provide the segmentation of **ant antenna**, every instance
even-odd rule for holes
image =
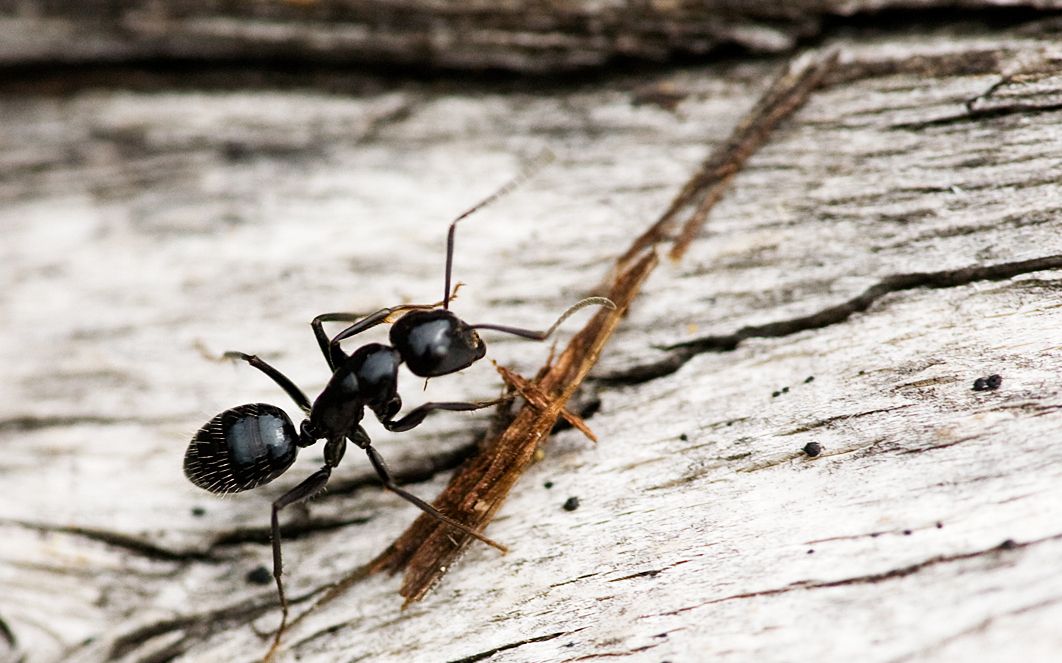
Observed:
[[[462,220],[506,195],[529,179],[545,166],[554,160],[555,156],[551,151],[546,150],[526,165],[518,175],[487,197],[462,213],[452,221],[449,227],[447,238],[447,244],[443,309],[447,311],[450,298],[450,289],[456,225]]]
[[[616,304],[610,299],[603,297],[588,297],[574,304],[564,311],[554,323],[545,331],[530,330],[500,325],[488,324],[471,325],[471,329],[486,329],[498,331],[515,335],[534,340],[545,340],[569,317],[577,311],[588,306],[597,305],[610,310],[616,310]]]

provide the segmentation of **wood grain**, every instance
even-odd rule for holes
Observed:
[[[572,429],[555,434],[487,530],[511,555],[472,546],[431,595],[403,612],[396,578],[368,577],[298,624],[285,640],[279,660],[565,661],[616,658],[635,660],[930,660],[1049,659],[1059,650],[1062,587],[1054,563],[1062,550],[1060,319],[1060,80],[1055,39],[1040,29],[955,29],[829,42],[840,53],[837,72],[747,160],[678,265],[664,261],[647,282],[588,382],[597,446]],[[197,427],[225,407],[258,401],[287,405],[282,393],[253,370],[208,362],[199,349],[255,351],[314,393],[328,377],[307,322],[322,310],[363,310],[439,296],[446,222],[548,147],[558,160],[520,190],[463,225],[457,239],[456,277],[467,284],[454,308],[467,319],[539,327],[595,286],[760,97],[784,61],[736,60],[612,76],[580,85],[380,82],[359,89],[142,90],[108,86],[1,96],[0,241],[0,475],[6,499],[0,506],[0,652],[25,661],[260,660],[279,617],[274,590],[247,577],[269,560],[268,503],[320,464],[312,447],[275,486],[217,501],[182,478],[179,459]],[[385,548],[416,517],[416,510],[378,489],[368,466],[352,455],[325,496],[286,518],[286,580],[297,611]],[[413,492],[434,497],[489,422],[483,415],[446,414],[403,436],[369,431]],[[485,362],[468,373],[402,387],[406,402],[492,397],[502,387]],[[527,375],[544,363],[548,346],[489,336],[490,357]],[[973,391],[974,380],[995,373],[1004,379],[997,390]],[[800,450],[811,441],[825,449],[813,459]]]
[[[455,3],[426,0],[247,0],[223,3],[207,0],[81,0],[75,3],[0,0],[0,64],[27,67],[61,64],[170,63],[187,64],[248,62],[291,69],[313,77],[313,66],[386,66],[413,70],[512,71],[535,74],[581,70],[631,62],[661,62],[726,50],[776,55],[816,39],[840,25],[901,27],[912,22],[930,26],[962,20],[993,27],[1009,26],[1062,8],[1058,0],[795,0],[789,2],[712,0],[661,2],[574,0],[464,0]]]

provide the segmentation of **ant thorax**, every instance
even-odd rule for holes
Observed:
[[[389,404],[397,398],[397,375],[401,360],[398,352],[389,346],[373,343],[360,348],[337,367],[328,383],[313,405],[310,416],[313,425],[321,435],[328,438],[346,435],[356,427],[363,418],[365,405],[371,408],[376,412],[386,411]]]

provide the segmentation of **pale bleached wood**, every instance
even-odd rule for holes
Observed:
[[[256,493],[218,501],[188,485],[178,469],[189,436],[222,408],[257,400],[289,405],[275,387],[250,369],[211,363],[198,348],[261,353],[313,393],[327,377],[307,324],[315,313],[438,298],[446,221],[549,147],[558,161],[519,191],[461,228],[456,276],[469,284],[454,307],[469,319],[539,325],[591,287],[753,103],[780,61],[641,73],[575,89],[498,91],[411,85],[360,96],[289,91],[136,93],[106,90],[0,99],[6,125],[0,140],[0,314],[2,471],[5,499],[0,508],[0,612],[27,661],[255,661],[267,648],[249,625],[266,632],[278,622],[273,587],[248,584],[245,574],[268,561],[268,502],[316,466],[317,450],[307,450],[289,476]],[[397,578],[371,577],[288,635],[280,658],[299,661],[483,660],[511,661],[628,660],[1048,660],[1059,649],[1060,457],[1060,271],[1040,270],[1005,280],[895,292],[843,323],[691,357],[675,372],[637,384],[596,381],[601,410],[588,421],[602,441],[594,447],[573,431],[558,433],[487,532],[513,553],[474,547],[427,600],[401,612]],[[899,74],[854,80],[821,91],[750,160],[682,264],[658,269],[602,359],[598,377],[615,376],[666,357],[659,346],[823,311],[889,276],[1061,256],[1057,52],[1049,37],[950,33],[838,45],[843,64],[982,53],[982,73]],[[365,461],[351,452],[331,493],[286,518],[309,530],[285,543],[289,591],[297,598],[341,577],[377,553],[416,516],[412,508],[372,486]],[[423,463],[469,445],[485,416],[442,415],[399,437],[370,430],[395,467],[430,476]],[[406,400],[481,397],[497,393],[498,377],[486,364],[420,389],[405,378]],[[492,357],[528,373],[542,364],[547,347],[490,338]],[[993,112],[969,117],[966,104],[1001,81],[1000,72],[1020,73],[973,106]],[[641,102],[659,88],[678,98],[674,111]],[[972,392],[974,378],[1002,373],[999,391]],[[441,473],[410,488],[430,497],[446,482]],[[826,448],[814,461],[799,453],[812,440]],[[574,513],[560,507],[570,495],[582,500]]]

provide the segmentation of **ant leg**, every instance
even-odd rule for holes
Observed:
[[[314,333],[322,352],[333,371],[346,357],[339,346],[341,341],[368,330],[380,324],[389,322],[395,314],[413,310],[428,310],[436,308],[439,304],[406,304],[382,309],[366,316],[359,314],[338,312],[322,314],[315,317],[311,323]],[[354,323],[330,339],[324,331],[323,322],[350,322]]]
[[[504,554],[509,551],[506,547],[479,533],[467,526],[443,514],[430,504],[401,488],[393,479],[383,459],[372,446],[366,446],[365,450],[375,470],[385,487],[416,506],[429,515],[443,523],[495,548]]]
[[[282,563],[280,531],[278,514],[280,510],[287,506],[311,498],[322,490],[330,477],[332,466],[326,465],[272,503],[271,525],[273,562],[273,576],[275,580],[282,610],[282,620],[277,633],[282,633],[286,626],[289,608],[285,595],[282,582]]]
[[[381,420],[382,425],[388,430],[394,432],[402,432],[410,430],[418,425],[433,411],[439,410],[454,411],[471,411],[506,402],[509,398],[504,398],[489,401],[473,402],[431,402],[425,403],[413,409],[400,419],[396,420]]]
[[[230,351],[223,354],[221,358],[230,359],[241,359],[262,372],[269,377],[289,395],[304,412],[308,414],[311,409],[311,404],[307,396],[295,385],[293,381],[278,370],[257,356],[235,351]]]
[[[383,309],[367,316],[349,313],[328,313],[316,316],[311,323],[312,328],[320,348],[328,363],[331,370],[335,370],[337,366],[343,362],[346,356],[339,347],[337,339],[329,339],[323,328],[323,322],[353,322],[358,323],[347,329],[359,328],[350,335],[364,331],[385,321],[389,313],[390,309]]]
[[[569,317],[577,311],[587,306],[598,305],[610,310],[615,310],[616,306],[610,299],[603,297],[589,297],[578,302],[567,309],[561,315],[547,330],[541,331],[491,324],[482,324],[472,325],[472,329],[482,329],[498,331],[534,340],[545,340]]]

